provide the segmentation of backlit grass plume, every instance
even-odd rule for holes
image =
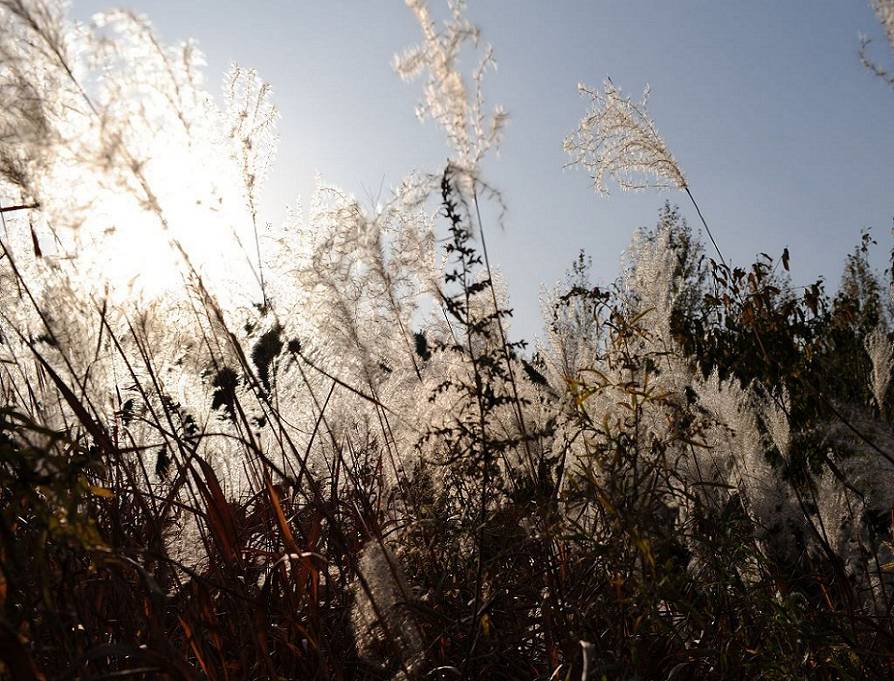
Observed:
[[[869,0],[883,29],[888,42],[894,52],[894,0]],[[869,55],[869,47],[871,40],[866,36],[861,35],[859,54],[861,62],[868,70],[884,80],[890,86],[894,87],[894,76],[889,69],[882,66]]]
[[[627,97],[608,78],[601,92],[583,84],[578,85],[579,93],[591,99],[591,107],[581,121],[577,130],[564,139],[564,148],[571,158],[570,166],[580,166],[592,176],[595,190],[603,194],[608,194],[608,181],[613,181],[625,191],[655,188],[686,189],[687,183],[682,171],[658,131],[646,108],[649,90],[645,90],[641,102],[635,102]]]
[[[419,118],[431,117],[445,130],[449,144],[457,154],[453,163],[469,171],[475,168],[487,151],[498,144],[509,115],[498,105],[488,114],[485,109],[482,85],[485,71],[496,66],[491,46],[485,46],[477,66],[470,75],[475,88],[470,93],[459,63],[459,56],[464,46],[478,47],[480,30],[465,17],[465,0],[453,0],[449,1],[450,17],[439,31],[425,0],[407,0],[407,5],[415,16],[422,30],[423,39],[421,43],[406,50],[392,61],[395,71],[406,81],[426,72],[423,100],[417,108]]]

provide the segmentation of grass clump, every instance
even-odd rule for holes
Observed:
[[[321,185],[307,209],[278,230],[259,229],[257,194],[273,153],[276,115],[270,88],[252,71],[236,69],[227,78],[228,105],[219,108],[202,88],[194,46],[164,47],[143,18],[112,12],[85,26],[74,25],[55,2],[0,0],[7,40],[0,50],[0,89],[20,95],[0,116],[0,195],[4,227],[0,265],[0,671],[11,678],[632,679],[889,678],[894,654],[892,510],[894,506],[894,433],[891,426],[892,317],[889,290],[869,265],[870,236],[848,255],[838,292],[791,283],[788,250],[745,267],[709,255],[677,209],[666,203],[654,228],[636,231],[614,284],[595,287],[583,252],[543,302],[546,336],[531,348],[511,336],[512,310],[489,260],[479,202],[502,202],[479,170],[507,120],[501,108],[486,114],[481,86],[491,51],[465,80],[457,56],[480,39],[457,2],[442,27],[421,2],[409,3],[423,30],[423,42],[395,61],[402,77],[426,74],[422,111],[444,127],[454,160],[439,172],[413,174],[374,212],[336,188]],[[658,182],[693,194],[645,111],[610,83],[567,146],[600,187],[613,177],[635,189]],[[108,259],[124,222],[141,233],[148,258]],[[172,188],[161,171],[179,162],[206,169]],[[141,265],[171,265],[176,276],[158,280]],[[146,145],[163,130],[175,141],[170,150]]]

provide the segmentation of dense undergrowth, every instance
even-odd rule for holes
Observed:
[[[43,0],[2,0],[0,190],[4,231],[0,259],[0,667],[8,678],[333,679],[689,679],[888,678],[894,676],[894,436],[890,382],[894,358],[890,285],[869,267],[870,236],[849,255],[837,293],[789,281],[789,252],[739,268],[705,247],[675,208],[666,203],[654,228],[637,231],[613,286],[594,287],[584,253],[543,301],[545,340],[530,348],[512,338],[507,298],[486,251],[479,201],[500,202],[499,194],[478,175],[479,161],[498,141],[506,113],[486,110],[480,84],[492,58],[488,48],[469,81],[459,71],[458,53],[480,42],[457,2],[444,24],[434,23],[423,3],[411,0],[424,40],[394,63],[402,77],[425,76],[423,113],[444,127],[453,160],[442,171],[412,175],[385,205],[371,211],[335,187],[322,188],[278,230],[261,225],[256,198],[276,143],[270,89],[251,71],[233,68],[222,107],[201,88],[199,55],[191,45],[165,47],[142,18],[115,12],[82,27]],[[601,190],[608,179],[628,188],[663,186],[693,194],[646,111],[608,82],[603,92],[584,88],[594,105],[565,146]],[[119,260],[118,239],[137,239],[144,256]],[[893,12],[880,0],[875,7],[890,32]]]

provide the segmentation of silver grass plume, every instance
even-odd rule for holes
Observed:
[[[225,115],[229,125],[228,135],[232,146],[231,154],[241,168],[242,183],[244,187],[246,204],[252,223],[257,270],[256,274],[265,302],[267,298],[257,221],[259,195],[271,164],[275,158],[278,139],[276,128],[279,113],[272,101],[272,86],[260,78],[255,69],[246,69],[234,64],[226,75],[224,88],[226,107]]]
[[[754,385],[744,388],[735,380],[722,380],[716,370],[704,380],[696,379],[692,385],[699,398],[699,403],[716,422],[705,434],[705,441],[709,446],[697,452],[692,470],[693,480],[699,482],[702,475],[713,481],[721,481],[737,491],[755,525],[757,539],[773,552],[785,554],[791,550],[792,529],[798,525],[799,517],[790,503],[788,484],[766,457],[767,445],[773,443],[784,457],[788,454],[791,438],[784,410],[766,391]],[[779,399],[784,408],[788,398],[784,393]],[[761,421],[768,437],[761,435]]]
[[[791,402],[787,388],[783,387],[779,396],[775,398],[769,394],[762,393],[760,402],[763,408],[763,416],[764,424],[772,442],[776,447],[782,457],[787,459],[791,446],[792,435],[788,417]]]
[[[866,340],[866,349],[872,364],[872,370],[870,380],[872,391],[879,409],[883,410],[885,397],[891,377],[891,373],[894,368],[894,346],[890,341],[884,327],[879,326],[869,334]]]
[[[869,0],[884,31],[889,44],[894,52],[894,0]],[[866,35],[861,35],[859,53],[860,60],[864,67],[874,74],[882,79],[889,85],[894,87],[894,76],[889,69],[882,67],[868,55],[868,49],[871,41]]]
[[[449,143],[459,156],[452,161],[463,170],[472,174],[486,152],[499,144],[502,131],[508,119],[508,115],[499,105],[486,114],[482,85],[485,72],[496,65],[491,46],[485,46],[480,61],[471,75],[474,86],[473,92],[469,92],[457,59],[466,43],[478,48],[480,30],[464,16],[465,0],[449,0],[450,17],[439,31],[424,0],[406,0],[406,4],[414,14],[422,30],[423,41],[394,57],[393,67],[403,80],[411,80],[426,71],[423,100],[417,108],[419,119],[430,117],[444,129]]]
[[[249,207],[254,218],[257,212],[258,192],[275,157],[278,138],[276,126],[280,114],[272,101],[272,89],[269,83],[262,80],[255,69],[249,69],[233,64],[225,77],[224,91],[226,106],[226,114],[229,124],[228,134],[234,145],[234,152],[241,166]]]
[[[649,90],[645,89],[641,103],[625,97],[609,78],[604,84],[602,92],[580,83],[578,89],[582,95],[591,99],[591,108],[580,122],[578,129],[565,138],[563,146],[572,159],[568,165],[583,167],[592,177],[595,190],[603,194],[608,194],[607,180],[613,180],[624,191],[654,188],[665,189],[671,188],[686,189],[687,183],[682,171],[659,133],[646,108]]]
[[[406,679],[405,671],[413,673],[419,663],[423,646],[420,633],[407,608],[411,592],[394,554],[379,541],[370,541],[361,552],[358,564],[358,570],[365,580],[367,589],[357,585],[351,618],[358,655],[372,663],[383,663],[387,660],[392,660],[395,652],[400,654],[402,671],[393,678]],[[395,646],[400,650],[394,651]]]
[[[201,274],[207,287],[226,294],[248,290],[234,281],[251,276],[241,264],[244,254],[231,237],[251,226],[239,184],[241,168],[229,158],[225,115],[202,85],[203,56],[190,41],[171,47],[161,42],[145,17],[118,11],[96,15],[87,25],[76,22],[65,15],[65,3],[40,0],[0,0],[0,18],[5,38],[0,48],[0,89],[13,104],[0,110],[0,192],[5,200],[40,207],[34,240],[54,243],[46,258],[69,271],[74,284],[100,297],[108,293],[116,301],[156,298],[159,288],[181,289],[183,274]],[[137,238],[140,258],[117,257],[134,251]]]
[[[653,342],[661,342],[667,349],[674,345],[671,323],[674,308],[683,284],[677,272],[677,256],[672,245],[672,234],[669,225],[664,224],[653,234],[641,229],[635,233],[623,258],[624,271],[621,276],[622,294],[629,299],[629,303],[640,312],[648,315],[650,332],[654,335]]]
[[[886,37],[894,51],[894,0],[870,0],[870,3],[875,12],[877,17],[885,32]]]

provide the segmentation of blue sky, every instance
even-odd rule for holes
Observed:
[[[776,255],[789,246],[796,284],[821,275],[836,287],[845,253],[857,243],[861,228],[869,226],[879,243],[874,260],[883,268],[890,246],[894,199],[894,91],[864,70],[856,56],[860,31],[872,37],[877,58],[891,65],[894,57],[866,0],[627,0],[528,2],[470,0],[469,14],[495,49],[500,70],[488,76],[489,101],[505,105],[512,117],[499,158],[486,163],[486,177],[502,191],[510,209],[504,231],[490,229],[488,247],[507,279],[516,316],[513,335],[531,338],[540,328],[537,299],[541,285],[556,282],[581,247],[593,257],[596,279],[604,284],[616,276],[619,257],[637,226],[652,225],[665,198],[678,204],[694,226],[697,218],[681,193],[614,193],[606,199],[593,194],[586,174],[564,169],[561,141],[583,115],[586,104],[575,92],[579,80],[598,86],[607,75],[628,94],[638,98],[646,82],[652,86],[650,109],[660,131],[679,161],[725,255],[742,264],[761,251]],[[123,4],[149,16],[167,42],[195,37],[208,58],[208,84],[214,87],[231,61],[256,68],[273,86],[282,115],[280,152],[264,198],[269,219],[281,220],[287,205],[311,192],[316,174],[370,202],[412,169],[438,170],[448,155],[438,130],[431,122],[419,123],[414,114],[420,86],[401,82],[390,69],[392,54],[417,41],[418,29],[401,1],[132,0]],[[109,4],[101,0],[73,0],[73,14],[84,19]]]

